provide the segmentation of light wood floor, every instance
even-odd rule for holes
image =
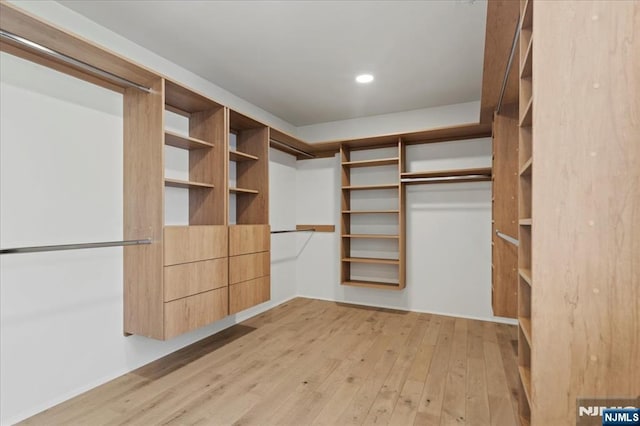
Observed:
[[[51,425],[154,424],[187,425],[349,425],[353,424],[434,425],[460,424],[509,426],[517,424],[516,403],[518,384],[515,350],[516,327],[442,316],[361,307],[300,298],[280,306],[28,419],[25,424]]]

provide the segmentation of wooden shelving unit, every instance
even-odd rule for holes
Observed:
[[[245,161],[254,161],[259,160],[259,157],[242,152],[237,151],[233,150],[229,150],[229,157],[230,161],[240,162]]]
[[[385,147],[380,150],[386,153],[376,158],[369,158],[368,154],[380,154],[379,150],[359,149],[355,151],[366,151],[364,156],[357,157],[346,144],[341,146],[342,197],[341,216],[341,284],[350,286],[381,289],[391,289],[398,290],[404,288],[405,284],[404,273],[405,264],[404,259],[403,210],[401,196],[398,194],[397,207],[384,209],[352,208],[356,194],[362,191],[379,191],[381,199],[395,200],[395,195],[402,192],[400,181],[401,148],[399,140],[393,148]],[[369,244],[377,244],[386,241],[390,243],[397,242],[398,259],[370,257],[365,257],[351,254],[356,251],[355,246],[361,240],[365,240]],[[359,173],[366,173],[369,167],[376,167],[385,172],[393,168],[392,172],[394,183],[354,184],[353,169],[361,169]],[[359,224],[359,219],[367,217],[374,222],[387,218],[387,222],[396,215],[398,233],[390,233],[353,231]],[[379,282],[375,269],[370,268],[377,266],[383,268],[394,268],[394,273],[398,278],[393,282]],[[353,268],[364,268],[368,279],[354,278],[358,274]],[[392,156],[388,156],[388,151],[394,148],[397,154]],[[392,198],[388,195],[398,191]]]
[[[171,146],[178,148],[190,150],[195,149],[205,149],[212,148],[215,146],[213,144],[199,139],[181,135],[177,133],[171,131],[165,130],[165,144]]]
[[[533,154],[532,140],[533,124],[533,81],[532,77],[533,57],[533,0],[521,0],[519,77],[520,75],[520,88],[519,101],[520,105],[519,134],[519,171],[518,175],[519,188],[518,197],[519,201],[518,218],[519,237],[518,256],[519,275],[518,280],[518,317],[519,327],[518,350],[518,368],[523,390],[520,394],[519,403],[519,416],[523,424],[530,424],[532,387],[531,378],[531,349],[534,345],[534,330],[532,326],[532,292],[535,287],[531,273],[532,265],[532,198]]]

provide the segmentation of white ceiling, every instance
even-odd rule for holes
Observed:
[[[62,0],[62,4],[195,73],[296,126],[480,100],[487,2],[470,0],[424,1],[80,1]],[[359,85],[354,82],[355,75],[363,72],[374,73],[375,81],[368,85]]]

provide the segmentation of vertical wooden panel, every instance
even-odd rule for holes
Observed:
[[[492,291],[492,306],[494,315],[513,318],[517,317],[517,282],[518,278],[517,263],[517,247],[497,236],[495,232],[497,230],[518,239],[518,107],[516,103],[502,106],[501,115],[495,114],[493,125],[493,162],[492,169],[493,177],[492,184],[493,193],[492,214],[493,220],[492,245],[492,266],[493,270]]]
[[[259,128],[246,129],[239,131],[237,138],[237,150],[258,157],[258,160],[237,163],[237,187],[257,190],[259,194],[236,194],[237,199],[236,224],[269,224],[269,212],[268,208],[269,196],[269,178],[268,174],[269,152],[269,128],[264,126]]]
[[[162,285],[163,263],[163,233],[164,189],[163,185],[164,121],[164,84],[162,79],[157,79],[151,86],[152,92],[148,94],[132,88],[125,90],[124,94],[123,197],[123,206],[124,240],[151,238],[154,242],[150,245],[124,247],[124,332],[162,339],[164,335],[163,328],[163,289]]]
[[[533,393],[532,422],[536,425],[575,424],[577,396],[636,396],[640,394],[640,225],[640,42],[640,2],[629,1],[551,2],[534,2],[533,89],[533,148],[535,171],[533,175],[532,296],[532,379]]]
[[[343,283],[351,280],[351,266],[350,262],[341,261],[341,283]],[[346,235],[351,233],[350,231],[351,215],[349,214],[341,214],[341,235]],[[341,250],[340,259],[350,258],[350,238],[341,238]],[[343,212],[346,211],[351,210],[350,195],[349,191],[341,190],[341,208]],[[350,172],[349,168],[345,166],[341,166],[341,183],[342,187],[350,186]],[[344,145],[341,145],[340,150],[340,157],[341,163],[350,162],[350,153],[349,148]]]
[[[399,278],[398,285],[400,289],[404,288],[406,284],[406,186],[401,183],[401,174],[406,171],[406,147],[400,138],[398,141],[398,148],[399,162],[398,167],[399,197],[399,250],[399,257],[398,274]]]
[[[228,200],[228,166],[227,157],[228,133],[228,111],[223,106],[215,109],[203,111],[191,114],[189,122],[191,136],[214,144],[214,148],[208,149],[191,150],[189,154],[189,178],[193,181],[212,184],[216,187],[212,189],[190,189],[189,199],[190,225],[224,225],[228,223],[228,210],[227,206]]]

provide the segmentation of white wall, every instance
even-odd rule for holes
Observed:
[[[480,104],[479,100],[472,102],[387,114],[304,126],[296,128],[296,134],[303,140],[311,143],[335,140],[343,140],[390,134],[420,131],[433,128],[474,123],[479,122]]]
[[[298,223],[322,224],[336,224],[336,233],[322,233],[298,236],[299,249],[304,246],[296,266],[299,293],[303,296],[345,302],[482,319],[503,321],[491,315],[491,187],[489,182],[412,186],[407,189],[406,211],[407,229],[407,273],[406,290],[396,291],[341,286],[339,274],[340,214],[340,162],[337,156],[333,158],[298,161],[296,209]],[[484,139],[411,146],[407,150],[407,171],[430,170],[491,166],[491,138]],[[357,183],[364,184],[363,178],[372,183],[385,174],[383,167],[377,171],[366,171]],[[366,201],[372,209],[383,195],[371,195],[375,191],[367,191]],[[388,224],[375,230],[381,233],[394,233]],[[369,249],[392,251],[371,241]],[[367,169],[354,169],[355,173]]]
[[[115,248],[0,256],[0,262],[0,381],[0,423],[13,423],[267,309],[295,296],[295,239],[277,236],[272,243],[272,301],[165,343],[135,336],[125,338],[122,333],[123,303],[122,248]],[[122,97],[118,94],[3,53],[0,57],[0,247],[117,240],[122,239]],[[295,225],[295,204],[289,195],[295,191],[296,163],[292,156],[273,151],[270,168],[271,222],[274,226],[290,227]]]

